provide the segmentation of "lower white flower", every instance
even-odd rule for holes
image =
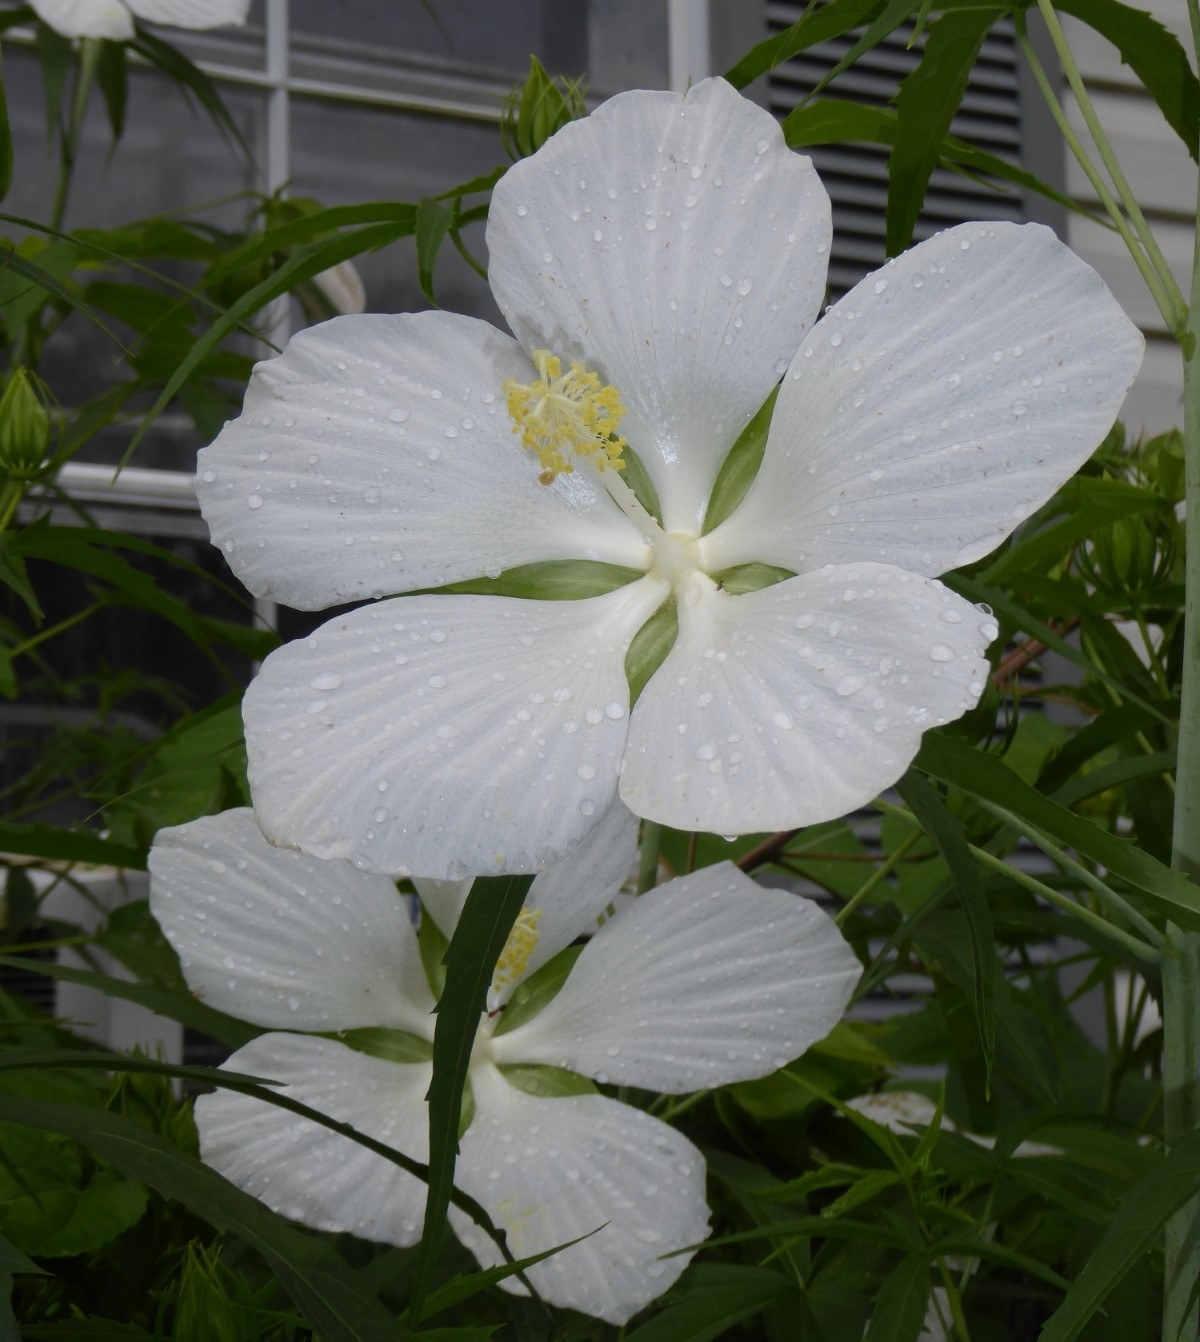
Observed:
[[[709,1233],[703,1156],[685,1137],[650,1115],[601,1095],[587,1078],[677,1094],[765,1075],[801,1053],[836,1023],[859,974],[859,963],[827,916],[798,896],[759,887],[727,863],[667,883],[595,928],[634,855],[635,821],[616,807],[569,859],[538,876],[500,962],[470,1064],[471,1119],[462,1139],[455,1184],[482,1203],[519,1257],[588,1237],[530,1269],[529,1278],[546,1300],[621,1324],[674,1282],[691,1257],[677,1252]],[[405,902],[389,879],[268,845],[246,809],[161,831],[151,852],[152,908],[179,955],[190,986],[210,1004],[271,1030],[231,1056],[229,1068],[280,1082],[281,1091],[419,1160],[426,1160],[433,999]],[[281,1213],[311,1226],[409,1246],[418,1241],[424,1210],[424,1185],[383,1158],[322,1127],[240,1094],[220,1091],[197,1100],[196,1114],[204,1160]],[[427,911],[444,932],[451,931],[470,883],[422,883]],[[485,1267],[501,1261],[493,1242],[459,1212],[451,1211],[453,1229]],[[558,993],[531,1016],[537,968],[553,977],[564,953],[578,956]],[[596,932],[580,951],[566,949],[588,930]]]
[[[246,23],[250,0],[29,0],[38,18],[61,34],[71,38],[87,38],[128,41],[135,37],[135,21],[158,23],[190,29],[202,29]]]

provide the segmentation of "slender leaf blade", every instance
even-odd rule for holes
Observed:
[[[930,1289],[929,1267],[925,1253],[913,1253],[905,1256],[888,1275],[878,1293],[864,1342],[916,1342],[923,1326]]]

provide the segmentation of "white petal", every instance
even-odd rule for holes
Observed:
[[[978,702],[988,670],[984,651],[997,632],[994,621],[933,580],[868,562],[810,573],[759,591],[732,597],[715,591],[692,608],[681,602],[678,641],[639,698],[632,719],[620,795],[636,814],[679,828],[729,834],[790,828],[839,817],[866,803],[900,776],[917,751],[923,730],[958,717]]]
[[[792,366],[777,400],[762,468],[741,506],[702,543],[703,557],[710,572],[751,560],[772,563],[798,571],[869,558],[931,576],[979,559],[989,552],[1075,472],[1106,434],[1139,367],[1144,341],[1095,272],[1040,225],[964,224],[926,241],[857,286],[810,332]]]
[[[227,25],[241,25],[246,22],[250,0],[127,0],[130,9],[143,21],[165,24],[190,29],[206,29]]]
[[[623,661],[631,638],[665,596],[666,584],[648,577],[603,596],[579,601],[529,601],[487,596],[420,595],[371,605],[330,621],[313,635],[273,653],[247,692],[244,709],[250,781],[258,818],[270,840],[323,857],[345,857],[367,870],[457,880],[469,874],[538,870],[576,845],[611,805],[627,730],[628,690]]]
[[[264,1027],[323,1031],[383,1025],[432,1037],[432,1000],[420,962],[408,906],[390,879],[360,872],[346,862],[327,862],[269,845],[247,807],[159,831],[150,852],[151,909],[179,956],[190,988],[210,1006]]]
[[[620,1325],[675,1282],[692,1256],[660,1257],[705,1238],[709,1231],[703,1156],[684,1136],[643,1112],[598,1095],[541,1099],[519,1092],[489,1068],[477,1068],[471,1077],[476,1107],[475,1118],[462,1141],[455,1183],[487,1208],[494,1221],[508,1232],[508,1246],[517,1257],[527,1256],[595,1231],[580,1243],[528,1270],[531,1282],[547,1301]],[[499,1262],[494,1243],[453,1208],[450,1215],[456,1233],[486,1268]],[[510,1278],[501,1285],[521,1291]]]
[[[307,1119],[234,1091],[219,1090],[197,1098],[195,1109],[202,1159],[239,1187],[283,1215],[311,1227],[407,1246],[419,1240],[425,1200],[425,1185],[378,1154]],[[398,1064],[361,1054],[331,1040],[286,1034],[267,1034],[234,1053],[224,1067],[243,1074],[283,1082],[277,1093],[301,1102],[421,1162],[428,1159],[427,1108],[423,1100],[433,1071],[429,1064]]]
[[[582,935],[593,931],[625,880],[633,871],[636,860],[638,820],[617,800],[603,818],[564,859],[549,866],[537,875],[528,892],[525,908],[538,913],[537,942],[520,979],[503,986],[490,1001],[490,1008],[506,1001],[517,984]],[[424,907],[447,938],[452,935],[473,881],[435,881],[418,877],[414,881]]]
[[[498,303],[521,344],[580,359],[617,387],[629,412],[621,431],[642,458],[658,489],[666,530],[698,535],[713,480],[724,456],[787,366],[823,299],[830,235],[830,202],[809,160],[787,150],[776,119],[716,78],[695,85],[686,96],[639,90],[612,98],[586,119],[569,123],[532,157],[516,164],[496,186],[488,222],[489,278]]]
[[[728,862],[671,881],[631,902],[590,940],[557,996],[534,1019],[492,1042],[499,1060],[506,1062],[530,1062],[565,1067],[603,1081],[675,1094],[763,1076],[786,1064],[828,1033],[841,1016],[862,967],[830,919],[813,903],[791,893],[759,887]]]
[[[128,41],[136,35],[130,9],[120,0],[29,0],[37,17],[61,34],[71,38],[100,38],[115,41]]]
[[[617,799],[604,818],[565,859],[547,868],[537,876],[529,892],[528,907],[540,914],[537,943],[522,977],[526,978],[560,951],[573,943],[577,937],[596,931],[598,921],[636,868],[638,819]],[[507,1000],[511,987],[501,992],[499,1000]]]
[[[297,334],[281,356],[256,366],[242,412],[198,458],[197,495],[214,540],[250,591],[297,608],[311,609],[484,576],[521,564],[559,558],[588,558],[645,568],[646,546],[589,470],[562,476],[549,488],[538,484],[539,463],[514,439],[501,385],[507,376],[528,382],[535,371],[514,341],[483,322],[441,311],[395,316],[365,315],[337,318]]]

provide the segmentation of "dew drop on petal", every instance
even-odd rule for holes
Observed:
[[[939,643],[931,646],[929,650],[929,655],[930,659],[936,662],[949,662],[955,660],[956,654],[952,648],[944,644]]]

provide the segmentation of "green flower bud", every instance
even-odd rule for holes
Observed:
[[[523,84],[515,86],[508,96],[500,124],[501,137],[506,151],[514,161],[531,155],[565,124],[588,114],[581,81],[551,77],[535,56],[531,57],[529,74]]]
[[[28,479],[35,475],[47,457],[50,435],[50,420],[42,398],[40,384],[36,376],[19,366],[10,376],[0,402],[0,473],[12,479]]]

